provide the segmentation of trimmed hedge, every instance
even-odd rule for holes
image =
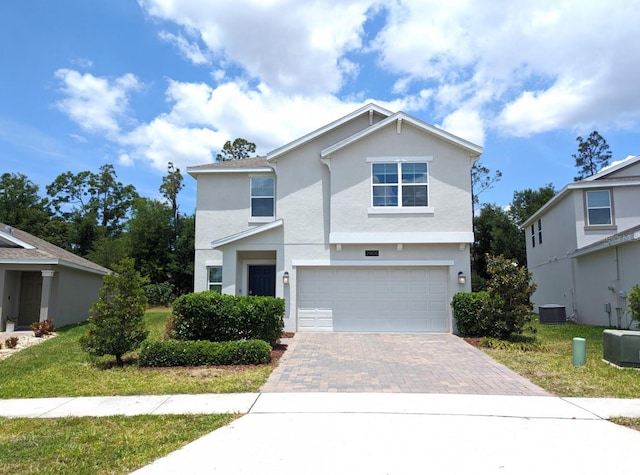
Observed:
[[[473,292],[469,293],[461,292],[454,294],[451,304],[453,308],[459,335],[463,336],[482,336],[486,335],[489,327],[489,322],[482,310],[483,303],[490,297],[487,291],[481,292]]]
[[[184,295],[176,299],[173,304],[173,327],[170,332],[170,337],[179,340],[205,340],[216,342],[242,340],[262,340],[268,343],[273,347],[281,336],[284,328],[285,300],[278,298],[270,297],[225,295],[212,291],[207,291]]]
[[[212,365],[260,364],[271,362],[271,348],[269,344],[261,340],[251,340],[220,342],[200,341],[188,341],[168,340],[166,341],[145,341],[139,350],[138,365],[145,367],[199,366]]]

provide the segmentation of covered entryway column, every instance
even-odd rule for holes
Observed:
[[[51,298],[51,292],[55,271],[51,270],[42,270],[42,287],[40,305],[40,310],[39,321],[43,321],[49,319],[49,310]]]

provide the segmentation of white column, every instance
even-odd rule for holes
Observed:
[[[40,309],[40,314],[39,321],[43,321],[49,319],[49,309],[51,293],[53,278],[56,272],[52,270],[42,270],[42,287]]]

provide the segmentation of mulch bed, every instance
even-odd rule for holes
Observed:
[[[480,342],[482,338],[478,337],[465,337],[462,339],[471,345],[477,348],[480,348]]]

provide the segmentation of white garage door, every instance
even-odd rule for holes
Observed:
[[[298,331],[419,332],[449,332],[447,277],[447,268],[440,267],[412,268],[380,267],[344,268],[299,268],[297,272],[298,290]]]

